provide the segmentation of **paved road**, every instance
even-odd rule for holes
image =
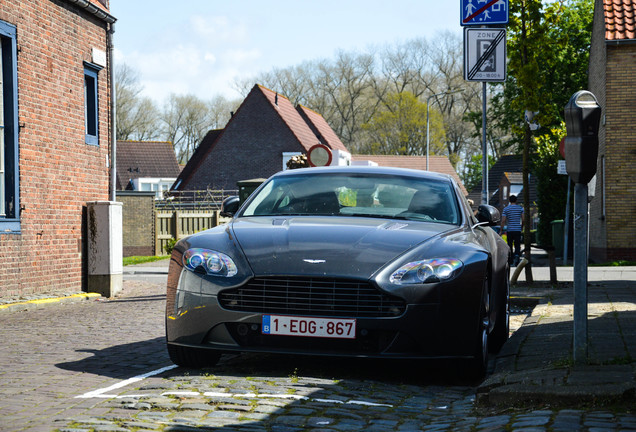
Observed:
[[[636,430],[636,414],[618,408],[612,411],[594,409],[566,410],[545,406],[487,411],[474,405],[475,387],[454,383],[453,374],[441,365],[352,360],[333,360],[257,355],[225,356],[219,368],[198,370],[175,368],[168,359],[163,339],[164,284],[141,281],[136,275],[127,274],[121,299],[53,305],[29,311],[0,313],[0,423],[1,431],[199,431],[294,431],[310,429],[314,431],[517,430]]]
[[[0,312],[0,406],[0,430],[51,431],[53,425],[62,425],[70,418],[88,413],[107,413],[106,409],[94,407],[101,399],[74,399],[75,396],[170,364],[163,341],[163,311],[165,300],[162,285],[127,280],[125,299],[106,301],[87,300],[80,303],[58,304],[23,312]]]

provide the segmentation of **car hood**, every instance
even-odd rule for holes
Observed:
[[[366,218],[328,217],[306,217],[249,217],[235,219],[232,223],[232,230],[252,269],[256,275],[276,275],[323,276],[368,278],[387,263],[419,244],[458,227],[445,224]]]

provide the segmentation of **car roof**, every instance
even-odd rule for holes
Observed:
[[[347,174],[347,173],[358,174],[375,174],[426,178],[449,181],[453,183],[453,179],[450,175],[428,171],[414,169],[376,166],[329,166],[327,167],[321,167],[303,168],[283,171],[276,174],[272,177],[295,175],[310,175],[336,173]]]

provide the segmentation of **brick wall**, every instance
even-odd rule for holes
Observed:
[[[123,224],[122,228],[123,232],[123,256],[150,256],[155,255],[155,229],[154,225],[155,217],[155,204],[154,200],[155,196],[155,192],[137,192],[117,191],[117,201],[123,203],[122,216]]]
[[[108,67],[98,73],[99,121],[99,146],[85,145],[84,128],[84,62],[91,62],[93,47],[107,52],[107,24],[93,17],[82,9],[60,0],[1,0],[0,5],[0,20],[16,26],[18,51],[17,58],[18,97],[21,234],[0,235],[0,297],[56,290],[82,290],[83,264],[84,224],[82,215],[87,201],[107,200],[109,187],[108,157],[109,153],[109,94]]]
[[[589,90],[594,93],[603,109],[599,134],[599,156],[596,181],[595,196],[590,203],[590,258],[598,262],[621,259],[636,260],[636,248],[633,243],[636,238],[636,200],[636,186],[634,179],[636,172],[636,130],[633,126],[634,105],[636,107],[636,83],[633,78],[636,74],[636,43],[623,41],[619,44],[606,44],[602,0],[596,0],[589,70]]]
[[[596,0],[594,16],[594,23],[591,47],[588,80],[588,88],[596,97],[602,109],[602,116],[606,115],[606,56],[605,31],[602,0]],[[603,213],[603,185],[602,162],[606,152],[605,141],[605,124],[601,121],[599,132],[599,165],[597,169],[596,196],[590,203],[590,212],[589,216],[590,228],[590,257],[597,261],[606,261],[605,252],[607,241],[607,227]]]
[[[236,181],[257,178],[266,178],[283,169],[282,160],[282,152],[298,152],[303,150],[297,139],[272,106],[261,92],[253,92],[250,97],[246,98],[234,120],[230,122],[218,139],[214,147],[184,188],[190,190],[221,189],[237,189]]]
[[[605,180],[607,239],[608,256],[621,256],[625,259],[636,260],[636,248],[634,244],[636,237],[636,128],[634,128],[634,117],[636,102],[636,83],[633,79],[636,75],[636,44],[607,45],[606,117],[605,158]]]

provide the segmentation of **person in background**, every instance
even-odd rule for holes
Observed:
[[[509,204],[504,209],[502,213],[501,226],[501,233],[504,234],[504,228],[506,228],[507,238],[507,242],[513,253],[511,264],[515,265],[519,264],[520,256],[521,234],[523,226],[523,217],[524,211],[523,207],[517,204],[517,197],[514,195],[509,195]]]

